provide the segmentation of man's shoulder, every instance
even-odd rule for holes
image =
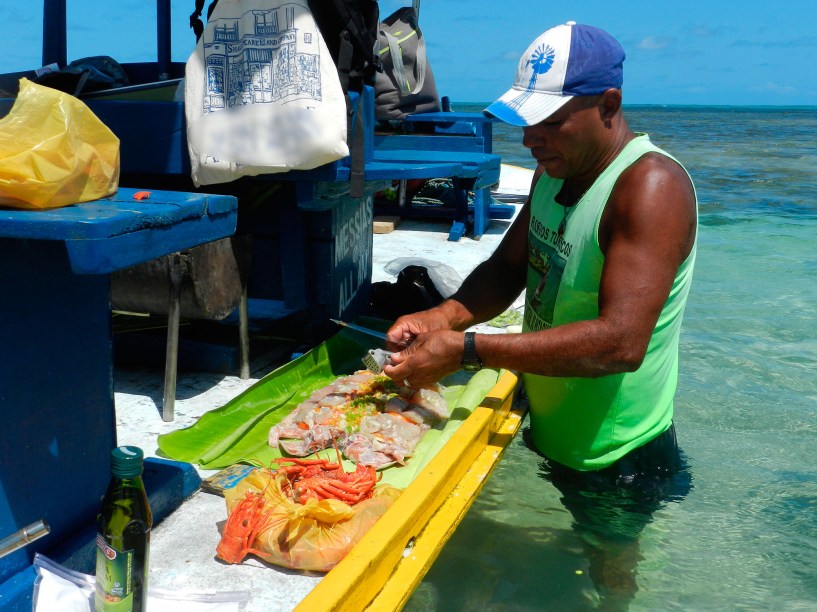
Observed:
[[[680,189],[687,192],[694,197],[694,193],[691,178],[680,162],[660,149],[647,152],[629,166],[620,176],[614,191],[625,191],[647,189],[651,187],[670,188]]]
[[[616,227],[631,227],[645,221],[650,225],[670,225],[677,220],[680,228],[692,226],[695,222],[697,204],[694,186],[687,172],[676,160],[660,151],[651,151],[644,154],[622,173],[617,181],[607,205],[603,224],[607,230],[612,230]]]

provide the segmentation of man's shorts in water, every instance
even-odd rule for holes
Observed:
[[[544,457],[540,466],[540,475],[554,485],[562,495],[561,501],[571,513],[578,531],[588,531],[612,540],[636,538],[652,518],[653,513],[667,503],[681,501],[692,488],[691,476],[682,453],[679,449],[673,424],[665,432],[646,444],[632,451],[607,468],[593,471],[578,471]],[[528,428],[523,433],[527,446],[535,451]]]

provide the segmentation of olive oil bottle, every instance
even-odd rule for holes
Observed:
[[[143,612],[147,607],[147,587],[150,532],[152,525],[152,517],[141,475],[143,470],[143,452],[135,446],[122,446],[113,449],[111,466],[112,476],[98,516],[98,528],[96,558],[96,585],[95,606],[96,612]]]

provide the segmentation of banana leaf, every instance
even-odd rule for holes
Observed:
[[[204,469],[221,469],[237,463],[244,463],[269,468],[273,460],[282,456],[279,450],[268,445],[268,434],[271,427],[279,422],[316,389],[331,383],[339,376],[363,369],[361,358],[372,346],[372,338],[353,330],[344,329],[303,355],[273,371],[223,406],[205,413],[193,426],[158,436],[159,454],[168,458],[197,464]],[[407,486],[446,442],[497,382],[500,372],[486,368],[473,376],[460,372],[441,381],[445,388],[443,395],[447,401],[451,415],[444,427],[427,431],[407,464],[384,469],[381,481],[400,488]],[[336,458],[335,449],[326,449],[319,454],[323,458]],[[353,469],[354,464],[345,460],[346,469]]]

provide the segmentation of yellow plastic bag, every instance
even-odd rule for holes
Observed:
[[[83,102],[68,94],[35,84],[22,77],[20,81],[19,94],[9,114],[0,120],[0,206],[29,209],[47,209],[98,199],[114,193],[118,187],[120,165],[119,154],[119,139],[92,112]]]
[[[364,500],[352,506],[335,499],[316,500],[310,498],[305,505],[291,501],[282,490],[282,483],[286,481],[286,476],[257,468],[234,487],[225,491],[228,513],[232,513],[242,502],[246,504],[249,493],[251,506],[239,521],[233,520],[234,525],[243,533],[229,533],[230,528],[227,524],[217,551],[219,557],[230,562],[239,562],[245,553],[251,553],[272,564],[299,570],[329,571],[351,550],[400,495],[401,491],[389,485],[380,485],[375,488],[372,498]],[[263,519],[258,521],[249,518],[250,514]]]

